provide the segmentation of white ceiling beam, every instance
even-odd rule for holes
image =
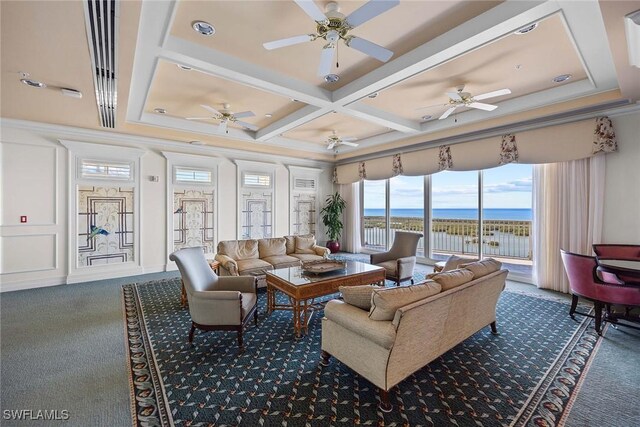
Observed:
[[[356,101],[422,72],[437,66],[494,41],[528,24],[539,20],[560,10],[558,4],[554,1],[549,2],[529,1],[507,1],[445,33],[392,61],[385,64],[362,77],[344,86],[333,93],[334,102],[346,105]]]
[[[309,104],[321,107],[331,105],[331,93],[323,89],[292,78],[281,73],[275,72],[229,55],[209,48],[205,46],[172,36],[167,39],[160,56],[170,61],[179,62],[206,73],[272,93],[280,96],[287,97]]]
[[[294,128],[324,115],[331,111],[330,109],[317,107],[312,105],[307,105],[284,117],[255,132],[257,141],[266,141]]]
[[[416,133],[421,130],[420,125],[418,122],[406,119],[381,110],[367,104],[357,103],[347,106],[335,108],[337,112],[345,114],[385,127],[404,133]]]

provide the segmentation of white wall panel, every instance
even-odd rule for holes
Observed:
[[[5,274],[31,272],[46,270],[55,270],[57,267],[57,255],[56,234],[49,234],[47,235],[22,235],[6,236],[0,237],[0,249],[2,256],[1,268],[0,273]]]
[[[53,146],[47,146],[23,144],[2,143],[2,161],[1,165],[2,181],[2,226],[22,225],[20,221],[20,215],[26,215],[28,219],[27,225],[52,225],[56,223],[57,193],[57,148]]]

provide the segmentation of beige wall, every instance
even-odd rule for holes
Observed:
[[[322,202],[333,190],[331,165],[313,161],[253,154],[246,152],[193,147],[183,143],[142,139],[70,128],[59,128],[41,124],[8,126],[3,122],[0,137],[0,290],[5,291],[123,276],[138,273],[156,272],[174,268],[167,258],[170,251],[167,235],[167,178],[167,159],[163,156],[162,150],[218,157],[218,240],[235,239],[237,235],[237,172],[236,159],[267,162],[276,165],[274,235],[281,236],[289,233],[290,192],[288,164],[325,169],[320,175],[318,198]],[[58,142],[59,139],[133,147],[145,150],[141,159],[140,194],[140,265],[126,271],[116,264],[95,274],[90,271],[79,274],[69,263],[69,241],[76,236],[68,231],[69,185],[68,150]],[[323,228],[319,227],[318,238],[321,242],[326,240]],[[28,215],[28,223],[20,224],[20,215]],[[159,182],[150,181],[149,176],[159,176]]]
[[[619,146],[619,152],[606,155],[606,174],[603,236],[603,243],[617,243],[640,244],[640,112],[612,118]]]

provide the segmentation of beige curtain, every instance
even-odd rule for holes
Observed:
[[[344,227],[341,240],[342,246],[342,250],[347,252],[356,253],[360,252],[361,247],[360,234],[360,183],[354,183],[350,184],[344,184],[339,186],[339,191],[346,203],[346,207],[343,213],[343,221]]]
[[[534,281],[539,288],[551,289],[569,294],[569,286],[560,255],[560,249],[591,256],[593,243],[599,243],[601,239],[604,197],[605,159],[604,154],[588,158],[558,163],[535,165],[533,171],[533,264]]]

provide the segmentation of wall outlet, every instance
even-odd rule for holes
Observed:
[[[27,216],[25,215],[21,216],[20,217],[20,222],[23,223],[27,223]]]

